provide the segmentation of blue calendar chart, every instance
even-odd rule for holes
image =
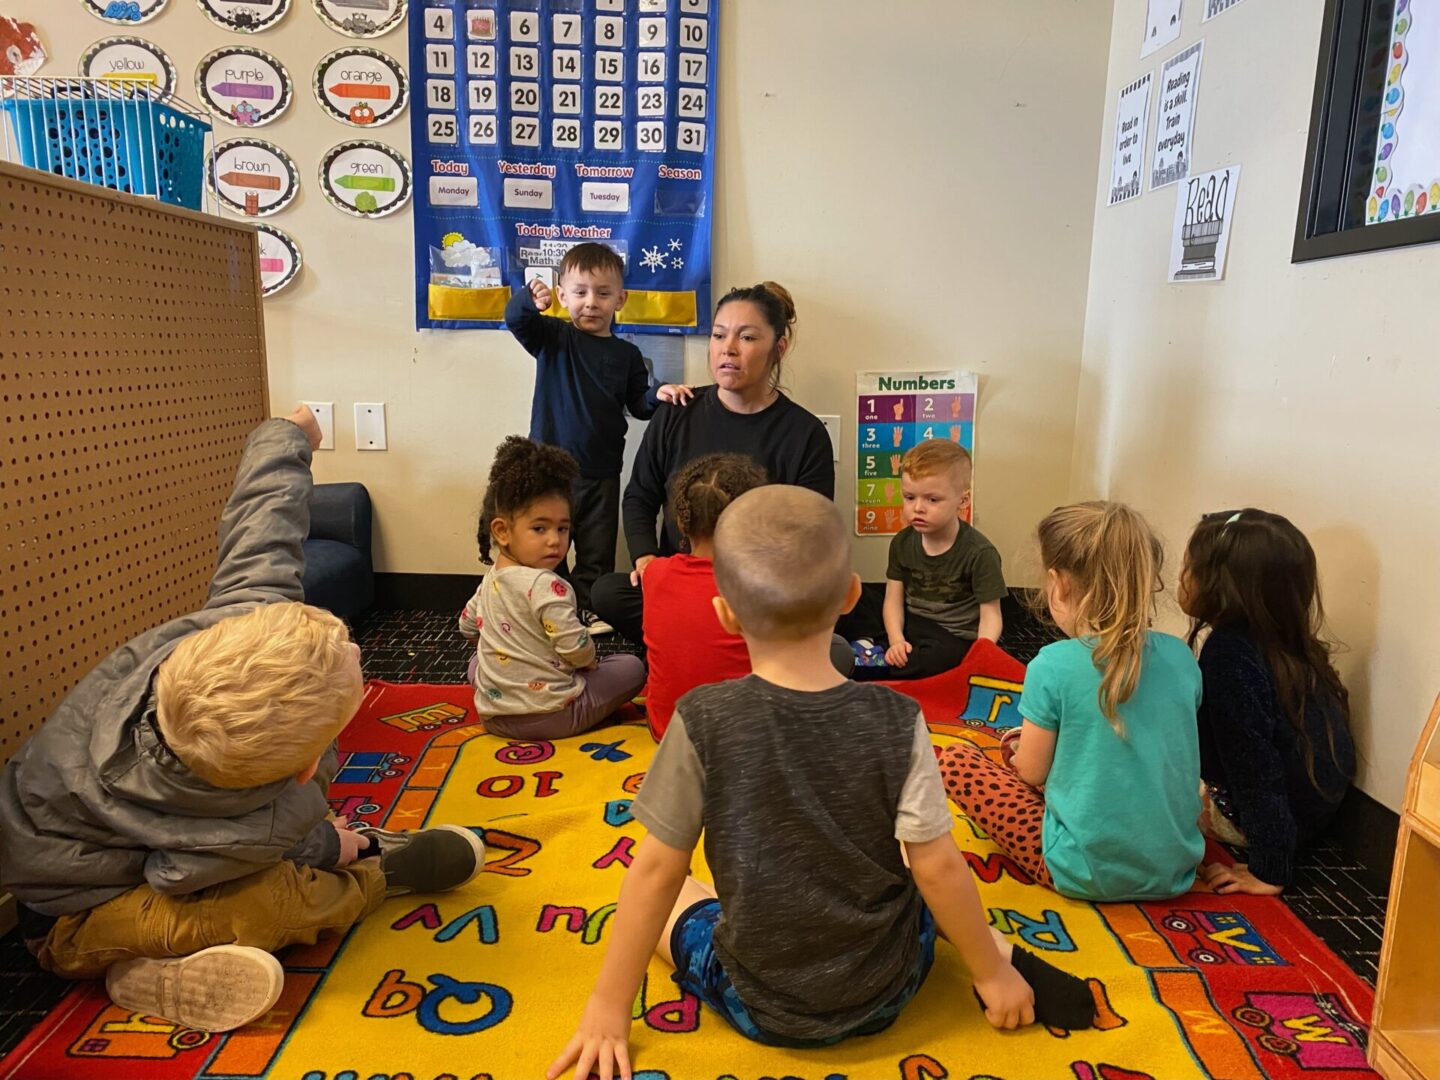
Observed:
[[[537,277],[554,287],[561,257],[576,243],[607,243],[623,257],[628,300],[618,315],[620,331],[699,334],[709,328],[718,0],[414,0],[409,19],[415,197],[416,312],[418,328],[498,328],[510,293]]]

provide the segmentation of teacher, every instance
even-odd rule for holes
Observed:
[[[822,422],[779,390],[783,360],[794,339],[795,309],[789,291],[772,281],[729,291],[716,306],[709,342],[709,369],[714,384],[691,391],[683,387],[675,404],[661,404],[645,431],[622,502],[624,530],[635,572],[603,575],[591,590],[594,611],[632,641],[641,642],[643,609],[641,586],[646,566],[654,557],[682,551],[682,540],[667,504],[669,479],[687,462],[713,452],[748,454],[765,472],[769,481],[806,487],[833,500],[835,479],[831,444]],[[658,543],[655,524],[662,508],[665,512]]]

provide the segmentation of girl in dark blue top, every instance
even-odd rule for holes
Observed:
[[[1208,629],[1199,657],[1204,697],[1198,716],[1202,775],[1206,787],[1201,827],[1216,839],[1248,848],[1248,863],[1203,867],[1203,875],[1217,891],[1277,895],[1292,881],[1297,847],[1317,837],[1329,825],[1353,775],[1355,762],[1346,691],[1329,657],[1314,552],[1304,535],[1283,516],[1252,509],[1206,514],[1189,540],[1179,588],[1180,607],[1192,618],[1191,645]]]

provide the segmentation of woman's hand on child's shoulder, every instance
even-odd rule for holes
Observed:
[[[657,389],[656,394],[658,400],[669,404],[684,406],[694,397],[694,392],[691,387],[681,384],[663,384]]]
[[[1226,865],[1221,863],[1203,864],[1200,869],[1200,877],[1218,894],[1242,893],[1250,895],[1271,896],[1281,896],[1284,886],[1267,883],[1250,872],[1247,864]]]

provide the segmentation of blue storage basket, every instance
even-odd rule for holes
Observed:
[[[130,193],[157,197],[163,202],[200,211],[205,177],[205,137],[211,125],[160,102],[118,96],[97,98],[61,97],[4,100],[3,105],[17,138],[20,161],[26,166]]]

